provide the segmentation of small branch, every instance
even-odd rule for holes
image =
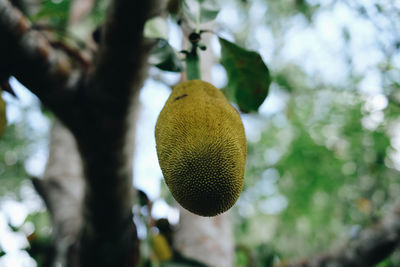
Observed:
[[[381,220],[381,222],[365,230],[356,238],[350,241],[341,249],[335,252],[319,255],[297,262],[291,262],[282,264],[281,267],[322,267],[333,266],[342,267],[373,266],[389,256],[400,244],[400,203],[398,203],[393,210]]]
[[[106,23],[103,27],[98,56],[90,83],[90,97],[94,97],[98,100],[97,96],[107,96],[107,101],[113,100],[119,101],[118,106],[121,104],[121,100],[125,99],[141,88],[144,78],[147,77],[147,59],[154,42],[144,39],[143,34],[143,28],[146,20],[160,13],[164,8],[164,0],[158,0],[136,1],[130,0],[114,0],[108,10]]]
[[[69,56],[77,61],[77,63],[81,64],[84,69],[88,69],[91,65],[91,63],[90,59],[86,57],[77,49],[71,47],[65,43],[60,41],[50,41],[51,45],[55,48],[58,48],[62,50]]]
[[[193,46],[190,52],[186,53],[186,74],[187,80],[200,80],[201,78],[200,65],[200,59],[197,52],[197,46],[193,45]]]
[[[186,76],[187,80],[201,80],[200,59],[198,53],[198,48],[205,50],[205,45],[200,44],[201,38],[201,34],[197,30],[200,31],[199,28],[199,22],[196,26],[196,27],[196,32],[192,32],[189,36],[189,40],[191,45],[191,47],[189,51],[185,51],[186,57]],[[199,13],[200,15],[200,10]]]
[[[72,115],[70,111],[73,101],[73,92],[77,84],[78,71],[74,70],[68,57],[64,54],[54,49],[45,37],[39,32],[33,29],[31,24],[25,16],[18,10],[11,5],[10,1],[6,0],[0,0],[0,34],[1,38],[0,47],[0,56],[2,59],[0,69],[6,70],[9,74],[14,76],[30,90],[40,98],[43,103],[49,107],[59,116],[63,119]]]

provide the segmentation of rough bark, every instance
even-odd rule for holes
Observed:
[[[147,75],[147,60],[152,44],[143,38],[142,34],[145,21],[152,16],[156,14],[160,7],[162,1],[135,1],[117,0],[112,2],[108,10],[106,23],[104,27],[98,56],[93,70],[90,74],[87,89],[84,93],[84,99],[88,102],[83,107],[81,125],[74,125],[74,130],[81,153],[84,159],[84,167],[87,184],[85,212],[85,221],[81,243],[81,254],[83,266],[131,266],[136,264],[138,260],[138,241],[135,227],[133,223],[131,207],[133,203],[132,168],[135,121],[133,111],[136,104],[139,91]]]
[[[230,218],[229,211],[215,217],[201,217],[191,213],[180,207],[180,218],[179,225],[176,230],[174,236],[174,247],[181,253],[186,256],[197,260],[210,266],[227,267],[234,266],[234,245],[232,224]],[[212,83],[211,70],[213,63],[214,57],[210,48],[206,49],[208,50],[201,52],[201,59],[200,64],[202,80]],[[202,37],[203,42],[209,46],[210,34],[204,34]],[[212,29],[214,23],[208,23],[202,26],[206,29]],[[184,46],[189,45],[185,41]]]
[[[390,213],[385,216],[378,224],[366,229],[357,237],[351,240],[344,246],[340,249],[331,253],[319,254],[301,261],[295,261],[281,264],[280,267],[357,267],[361,266],[366,267],[373,266],[389,256],[400,244],[400,201]]]
[[[44,36],[39,32],[32,28],[31,24],[21,12],[12,6],[8,0],[0,0],[0,35],[2,39],[0,43],[0,56],[2,60],[0,68],[0,75],[13,75],[30,90],[40,98],[43,103],[49,107],[59,116],[66,120],[74,120],[70,111],[74,109],[75,105],[75,94],[81,71],[80,69],[74,69],[71,61],[63,52],[55,50]]]
[[[83,176],[82,163],[75,140],[73,136],[68,129],[56,120],[51,131],[49,157],[43,179],[34,178],[33,182],[35,187],[44,200],[52,218],[53,229],[54,233],[54,240],[56,248],[56,255],[55,264],[61,264],[61,266],[77,266],[77,255],[76,250],[82,223],[82,208],[84,192],[84,181]]]

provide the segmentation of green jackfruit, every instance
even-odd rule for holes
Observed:
[[[166,183],[175,199],[186,209],[201,216],[215,216],[231,208],[238,198],[243,186],[246,155],[246,141],[244,129],[239,113],[230,104],[222,93],[212,85],[199,79],[182,83],[175,87],[160,114],[156,123],[155,134],[158,158]]]

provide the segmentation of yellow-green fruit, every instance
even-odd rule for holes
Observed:
[[[186,209],[196,214],[204,216],[214,216],[223,212],[232,207],[238,198],[243,186],[244,170],[246,155],[246,140],[243,125],[239,114],[230,104],[222,93],[212,85],[199,79],[182,83],[175,87],[161,112],[157,121],[155,132],[158,158],[166,183],[175,199]]]
[[[153,252],[156,258],[161,261],[166,261],[171,259],[173,255],[172,256],[172,251],[165,237],[161,234],[156,234],[151,237],[153,249]]]

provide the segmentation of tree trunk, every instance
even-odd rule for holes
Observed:
[[[73,136],[68,129],[63,126],[59,121],[55,120],[51,133],[49,153],[49,157],[43,177],[43,179],[34,179],[33,182],[38,193],[42,196],[51,215],[54,232],[54,238],[56,253],[55,264],[61,264],[61,266],[77,266],[77,255],[76,251],[78,239],[82,224],[82,208],[84,192],[84,183],[82,169],[82,163],[75,140]]]
[[[79,266],[134,266],[138,261],[138,239],[132,217],[132,208],[134,194],[132,184],[132,166],[134,131],[136,121],[134,111],[138,94],[147,75],[149,53],[155,42],[145,39],[142,34],[146,20],[161,13],[165,7],[165,2],[161,0],[138,1],[120,0],[111,1],[108,11],[95,61],[85,65],[76,63],[76,59],[61,49],[56,49],[50,41],[32,25],[28,19],[7,0],[0,0],[0,35],[4,41],[0,42],[1,72],[6,77],[12,75],[39,97],[43,104],[49,108],[71,132],[75,138],[82,164],[85,181],[82,228],[79,235]],[[75,230],[80,224],[79,218],[70,225],[60,226],[66,221],[81,214],[80,197],[71,200],[69,208],[77,209],[65,214],[61,208],[67,208],[65,202],[60,202],[62,206],[52,208],[60,219],[57,223],[58,238],[68,246],[73,241],[64,239],[64,232],[75,237]],[[43,189],[42,195],[52,201],[54,197],[44,193],[48,185],[35,180],[38,190]],[[81,194],[79,190],[65,191],[73,199]],[[59,179],[55,185],[70,183],[56,173]],[[59,257],[63,257],[68,249],[60,245]],[[65,151],[60,159],[63,164],[68,156]],[[68,215],[68,220],[61,216]],[[81,176],[75,173],[70,176]]]
[[[221,215],[212,218],[197,216],[182,208],[180,208],[180,221],[174,236],[174,247],[185,256],[195,259],[210,266],[221,267],[230,267],[234,266],[233,260],[234,258],[234,242],[232,232],[232,225],[230,219],[230,215],[229,211]]]

